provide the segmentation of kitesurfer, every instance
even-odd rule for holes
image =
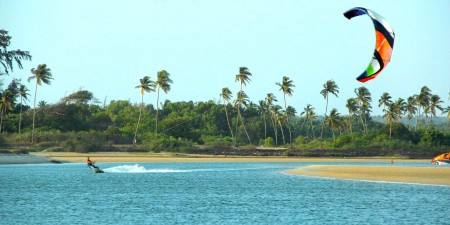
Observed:
[[[87,156],[86,161],[87,166],[92,167],[95,169],[99,169],[99,167],[95,165],[94,166],[95,161],[91,161],[89,157],[88,158]]]

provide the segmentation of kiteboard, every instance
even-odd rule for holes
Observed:
[[[96,173],[104,173],[104,171],[97,167],[98,168],[92,168],[95,174]]]

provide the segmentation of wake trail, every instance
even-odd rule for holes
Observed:
[[[111,173],[178,173],[201,172],[225,172],[240,171],[245,170],[264,169],[262,168],[214,168],[192,169],[184,169],[162,168],[156,168],[148,169],[141,165],[137,164],[133,165],[121,165],[103,169],[104,172]]]

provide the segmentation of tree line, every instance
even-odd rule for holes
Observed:
[[[256,102],[251,101],[245,92],[244,87],[250,84],[252,75],[248,67],[240,67],[234,78],[239,85],[234,97],[230,88],[224,87],[217,91],[221,101],[194,102],[190,101],[174,102],[167,100],[160,105],[159,100],[160,92],[169,93],[173,82],[170,77],[170,73],[165,70],[158,71],[153,81],[149,75],[139,79],[135,88],[141,92],[141,102],[137,104],[122,100],[116,100],[100,105],[90,91],[81,89],[53,104],[48,104],[44,101],[36,103],[36,99],[38,87],[44,84],[50,85],[54,75],[46,64],[40,64],[32,70],[28,82],[34,86],[33,107],[28,106],[31,91],[19,79],[13,79],[6,89],[0,91],[0,131],[7,142],[55,143],[69,150],[80,150],[80,145],[94,150],[108,144],[131,144],[135,146],[174,147],[199,145],[252,146],[281,146],[295,148],[324,149],[333,148],[390,148],[441,147],[450,146],[450,106],[444,107],[442,99],[425,86],[415,95],[394,100],[386,91],[378,100],[378,107],[383,109],[384,123],[374,120],[371,115],[373,102],[370,91],[364,86],[354,90],[355,95],[347,100],[345,105],[348,111],[343,114],[334,108],[328,111],[328,105],[331,96],[339,98],[339,86],[332,80],[326,81],[319,92],[324,98],[325,112],[316,112],[313,105],[308,104],[299,112],[288,104],[288,97],[294,94],[294,81],[287,76],[283,76],[280,82],[274,83],[274,91],[282,91],[283,98],[279,105],[274,93],[267,93],[266,97]],[[8,50],[11,38],[5,30],[0,30],[0,60],[3,67],[2,74],[9,74],[13,69],[14,62],[22,69],[21,60],[32,60],[29,52],[17,50]],[[144,94],[156,92],[155,104],[144,102]],[[447,115],[447,124],[433,122],[439,113]]]

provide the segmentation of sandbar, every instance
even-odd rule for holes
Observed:
[[[330,165],[312,165],[286,171],[286,173],[298,175],[334,178],[359,180],[382,181],[391,182],[414,183],[424,184],[445,185],[450,186],[450,167],[414,167],[392,166],[352,166]]]

